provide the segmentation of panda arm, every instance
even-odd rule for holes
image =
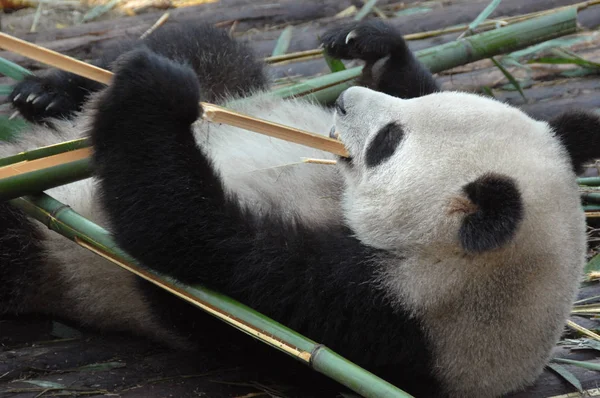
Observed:
[[[413,98],[433,93],[440,90],[438,85],[430,72],[413,54],[399,31],[389,24],[379,20],[371,20],[364,22],[354,22],[334,28],[326,32],[322,38],[322,42],[325,50],[331,56],[342,59],[357,59],[365,61],[365,65],[358,83],[369,88],[394,96],[402,98]]]

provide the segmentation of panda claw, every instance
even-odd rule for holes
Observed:
[[[32,101],[32,105],[34,105],[39,102],[42,98],[43,97],[39,96]]]
[[[345,39],[345,44],[348,44],[349,42],[357,37],[358,37],[358,32],[357,34],[356,30],[353,30],[349,32]]]
[[[14,119],[15,118],[19,115],[19,111],[18,110],[16,111],[10,115],[8,119],[9,121]]]
[[[31,94],[27,97],[26,102],[28,103],[32,102],[37,96],[35,94]]]
[[[23,94],[19,93],[13,98],[13,102],[19,101],[18,100],[21,96]]]
[[[51,103],[46,106],[45,111],[49,111],[52,107],[56,106],[57,101],[52,101]]]

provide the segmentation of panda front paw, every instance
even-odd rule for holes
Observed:
[[[105,106],[115,109],[122,115],[126,113],[142,118],[138,122],[154,122],[159,125],[175,122],[176,123],[192,124],[199,116],[199,110],[200,90],[197,77],[192,69],[156,54],[147,49],[141,48],[127,53],[118,58],[114,65],[114,74],[113,81],[103,98],[102,102]]]
[[[331,29],[325,33],[321,39],[323,47],[327,54],[335,58],[342,59],[358,59],[366,61],[375,61],[385,57],[396,52],[405,52],[407,48],[406,44],[401,34],[393,27],[379,20],[373,20],[364,22],[353,22]]]
[[[40,123],[45,119],[52,118],[68,117],[78,110],[78,105],[65,90],[61,89],[60,85],[51,78],[32,76],[28,76],[14,87],[8,99],[24,118],[31,122]]]
[[[100,158],[121,148],[129,156],[135,151],[151,151],[166,145],[172,145],[178,138],[191,139],[192,135],[190,127],[198,118],[200,114],[199,102],[200,96],[200,89],[197,77],[191,68],[177,63],[156,54],[145,48],[130,51],[118,58],[113,65],[114,75],[111,84],[101,95],[96,105],[97,111],[94,118],[91,138]]]

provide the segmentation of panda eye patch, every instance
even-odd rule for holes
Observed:
[[[393,155],[396,149],[401,142],[404,136],[404,129],[400,124],[393,122],[386,125],[378,131],[374,138],[369,144],[366,153],[365,162],[368,167],[374,167],[380,164]]]

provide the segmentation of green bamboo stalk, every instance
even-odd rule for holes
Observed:
[[[135,260],[119,249],[107,231],[78,214],[72,209],[46,194],[10,199],[11,204],[21,209],[54,231],[126,269],[138,275],[206,311],[232,326],[237,328],[259,340],[278,349],[367,398],[391,397],[406,398],[412,396],[340,356],[328,348],[317,343],[282,325],[252,309],[228,297],[198,285],[185,285],[169,277],[139,266]]]
[[[434,73],[436,73],[469,63],[504,53],[516,51],[541,42],[574,33],[577,29],[577,7],[572,7],[558,12],[525,21],[444,44],[419,51],[415,53],[417,58]],[[349,82],[358,77],[362,71],[362,67],[356,67],[347,70],[308,80],[300,84],[275,90],[274,93],[283,97],[295,97],[308,96],[323,104],[332,101],[347,87]],[[321,86],[329,87],[324,91],[318,91]],[[342,84],[336,87],[336,82]]]
[[[588,203],[599,204],[600,202],[600,193],[596,192],[582,192],[581,195],[582,200],[583,200]]]
[[[577,179],[577,183],[581,185],[592,186],[600,186],[600,177],[582,177]]]
[[[58,186],[67,184],[90,177],[91,173],[90,160],[86,158],[59,165],[38,170],[11,177],[0,179],[0,201],[14,198],[25,195],[34,194]]]
[[[33,150],[22,152],[18,154],[1,159],[0,160],[0,167],[24,161],[28,161],[58,154],[73,150],[80,149],[90,146],[88,140],[84,138],[65,142],[58,144],[38,148]]]
[[[593,205],[589,204],[591,205],[583,205],[583,210],[587,212],[600,212],[600,205]]]

